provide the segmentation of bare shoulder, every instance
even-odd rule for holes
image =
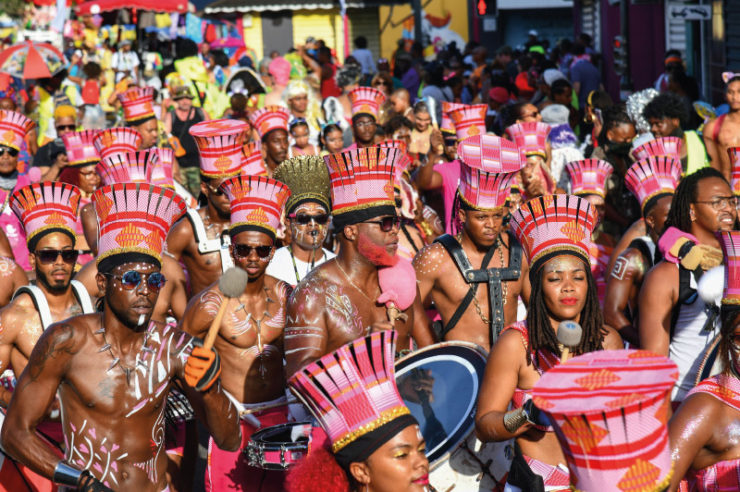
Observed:
[[[271,276],[265,275],[265,283],[271,294],[277,297],[280,303],[280,304],[284,305],[292,293],[293,289],[289,284],[283,281]]]
[[[622,339],[617,330],[609,326],[604,325],[603,329],[604,337],[602,343],[602,348],[605,350],[618,350],[624,348],[624,343]]]
[[[433,242],[420,250],[414,258],[412,263],[418,275],[433,276],[439,272],[439,269],[449,257],[448,253],[441,243]]]
[[[661,261],[651,269],[647,273],[645,280],[645,282],[655,282],[659,283],[670,282],[674,283],[678,281],[678,269],[677,265],[666,261]],[[662,284],[666,287],[672,286],[672,284]]]
[[[524,335],[516,329],[506,329],[501,333],[494,346],[492,352],[501,352],[513,354],[526,355],[526,345],[528,342],[524,339]]]
[[[167,240],[168,250],[172,250],[171,246],[177,246],[184,247],[190,239],[194,238],[194,233],[192,225],[185,214],[175,223],[168,233]]]
[[[185,279],[185,274],[182,267],[175,259],[168,255],[162,255],[162,271],[165,275],[168,280],[178,280]]]

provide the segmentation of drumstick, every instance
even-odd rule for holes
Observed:
[[[570,350],[575,349],[580,344],[582,336],[582,328],[578,323],[571,321],[562,321],[558,327],[557,338],[558,342],[564,346],[561,357],[561,363],[566,362],[570,357]]]
[[[239,412],[239,416],[242,417],[258,412],[265,410],[297,403],[301,403],[296,399],[292,398],[284,401],[276,402],[263,405],[248,409],[242,410]]]
[[[214,343],[227,307],[228,299],[237,298],[242,294],[248,282],[248,275],[243,269],[236,267],[231,267],[224,272],[219,281],[218,288],[225,297],[222,302],[214,319],[209,329],[202,348],[207,350],[211,349]]]

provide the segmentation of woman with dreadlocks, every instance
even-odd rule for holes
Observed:
[[[503,441],[516,438],[516,452],[505,490],[538,490],[531,485],[539,483],[549,490],[570,490],[569,474],[564,456],[553,430],[533,405],[531,399],[531,389],[544,372],[558,364],[565,355],[563,346],[558,342],[558,332],[565,321],[579,323],[583,333],[569,344],[570,353],[577,355],[597,350],[622,348],[621,339],[616,331],[604,326],[594,279],[590,269],[589,248],[596,217],[588,201],[579,197],[567,195],[546,195],[529,201],[513,214],[511,222],[512,231],[526,250],[530,266],[531,293],[526,320],[510,326],[502,334],[490,353],[478,402],[476,425],[478,437],[484,441]],[[507,412],[510,402],[515,409]]]

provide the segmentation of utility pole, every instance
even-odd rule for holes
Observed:
[[[622,53],[624,68],[620,81],[620,93],[621,99],[625,99],[628,94],[633,88],[631,78],[630,49],[629,46],[629,0],[620,0],[620,34],[622,42]]]
[[[414,18],[414,41],[420,43],[423,47],[422,30],[422,11],[421,0],[412,0],[411,4],[413,12]]]

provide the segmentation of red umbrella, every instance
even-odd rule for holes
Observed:
[[[12,46],[0,52],[0,71],[22,79],[30,79],[47,78],[52,76],[65,66],[66,60],[62,52],[50,44],[30,41],[26,41]]]

